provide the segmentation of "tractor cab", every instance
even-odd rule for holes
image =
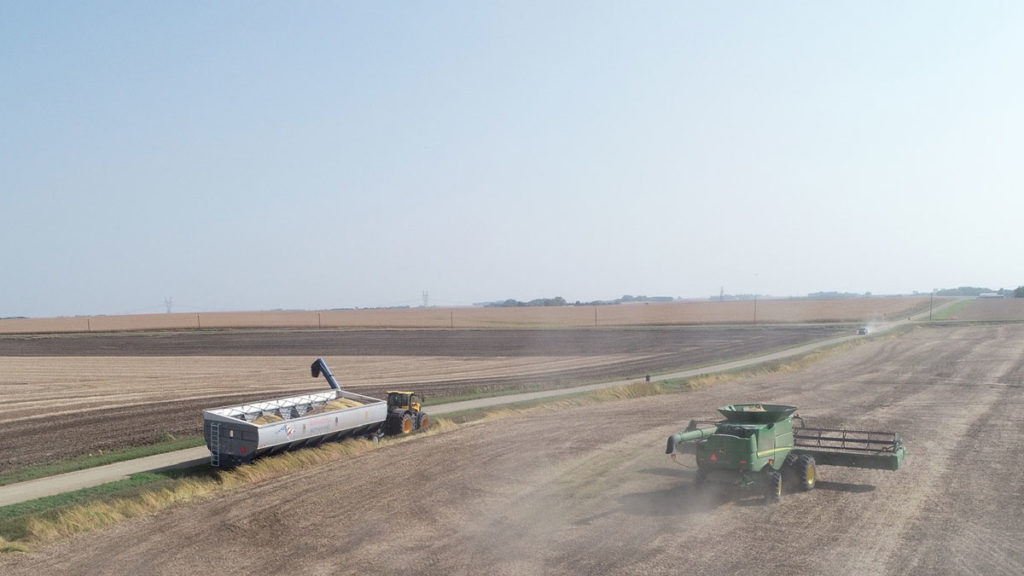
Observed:
[[[387,391],[387,402],[389,410],[394,409],[399,409],[405,411],[415,411],[417,412],[421,410],[421,399],[415,392],[397,391]]]

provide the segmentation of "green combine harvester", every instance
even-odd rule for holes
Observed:
[[[782,495],[784,477],[795,480],[799,489],[806,491],[815,488],[818,465],[842,466],[896,471],[900,467],[905,456],[905,448],[899,435],[893,432],[884,432],[805,427],[794,406],[765,404],[735,404],[718,409],[725,419],[717,422],[693,420],[685,430],[669,437],[666,453],[675,458],[682,443],[694,442],[697,465],[696,484],[701,487],[712,478],[724,478],[733,484],[744,487],[762,487],[767,499],[777,501]],[[794,418],[800,425],[794,426]]]

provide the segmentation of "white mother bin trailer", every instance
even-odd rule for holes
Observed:
[[[226,468],[250,462],[255,458],[296,448],[358,436],[379,437],[384,434],[389,411],[386,401],[342,390],[322,358],[318,358],[311,366],[312,377],[316,378],[322,373],[330,385],[331,390],[225,407],[204,410],[204,436],[211,455],[210,466]],[[332,405],[345,405],[339,409],[333,409]]]

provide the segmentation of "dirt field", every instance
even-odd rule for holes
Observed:
[[[687,301],[596,306],[526,307],[495,308],[483,307],[337,310],[314,311],[220,312],[77,317],[0,319],[0,333],[100,332],[133,330],[255,328],[433,328],[456,329],[479,328],[563,328],[683,325],[772,322],[798,323],[815,322],[866,322],[897,319],[929,307],[928,296],[835,299],[765,299],[741,301]]]
[[[1000,298],[996,299],[979,299],[971,300],[962,307],[958,307],[949,315],[949,319],[971,321],[1024,321],[1024,298]]]
[[[73,334],[0,337],[0,446],[0,473],[95,452],[155,442],[167,434],[182,436],[201,434],[203,409],[325,387],[326,383],[310,378],[309,363],[323,355],[344,387],[379,398],[387,388],[413,387],[432,398],[494,390],[559,388],[586,382],[634,377],[675,369],[706,365],[722,359],[745,357],[851,331],[842,325],[797,325],[778,327],[705,327],[613,330],[300,330]]]
[[[801,371],[721,384],[701,391],[508,417],[390,446],[342,462],[249,487],[202,504],[184,507],[71,540],[31,554],[0,557],[0,572],[11,575],[49,573],[84,574],[420,573],[441,574],[783,574],[1024,574],[1024,517],[1019,513],[1024,487],[1018,464],[1024,456],[1024,401],[1024,324],[953,327],[923,327],[899,338],[881,338],[829,356]],[[765,506],[756,498],[699,493],[692,487],[693,469],[672,464],[663,453],[665,438],[692,417],[710,417],[717,406],[742,400],[798,404],[808,424],[898,430],[906,440],[909,456],[900,472],[887,472],[824,467],[816,491],[785,495],[782,504]]]

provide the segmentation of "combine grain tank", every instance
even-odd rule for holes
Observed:
[[[328,391],[308,393],[239,405],[204,410],[204,436],[211,453],[211,465],[217,467],[229,467],[249,462],[258,457],[300,447],[357,436],[383,436],[388,415],[388,405],[385,401],[342,390],[322,359],[317,359],[311,367],[312,377],[324,375],[332,389]]]

